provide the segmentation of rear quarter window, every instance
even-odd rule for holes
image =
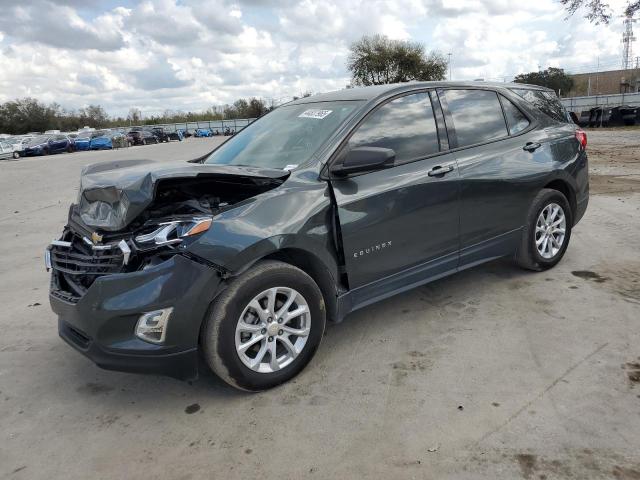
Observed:
[[[570,122],[570,118],[560,100],[553,92],[523,88],[513,88],[512,91],[544,113],[551,118],[559,122],[568,123]]]

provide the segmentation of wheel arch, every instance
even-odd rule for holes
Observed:
[[[311,277],[320,289],[324,299],[328,321],[336,321],[338,312],[337,308],[338,286],[338,282],[327,267],[322,260],[312,253],[305,250],[293,247],[288,247],[273,252],[257,260],[257,261],[268,260],[277,260],[294,266],[302,270]]]
[[[546,184],[543,188],[556,190],[563,194],[567,199],[569,203],[571,208],[572,218],[575,221],[577,209],[577,202],[575,190],[567,181],[558,178]]]

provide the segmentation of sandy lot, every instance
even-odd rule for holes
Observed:
[[[640,130],[588,131],[592,193],[588,213],[574,231],[567,254],[554,270],[542,273],[524,272],[501,260],[411,291],[357,312],[338,325],[330,327],[315,359],[295,381],[263,394],[239,394],[208,374],[193,383],[100,370],[57,338],[57,322],[48,305],[48,277],[41,258],[45,245],[59,233],[76,193],[80,169],[90,163],[119,158],[189,159],[209,151],[218,139],[202,139],[109,152],[88,152],[0,162],[0,428],[0,478],[17,479],[153,479],[311,478],[458,479],[640,479]]]

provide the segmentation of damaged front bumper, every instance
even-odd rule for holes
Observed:
[[[142,373],[155,373],[182,379],[197,377],[198,357],[197,353],[199,330],[207,309],[221,282],[221,271],[195,259],[177,253],[161,263],[138,271],[123,273],[107,273],[96,276],[81,295],[69,291],[64,271],[59,269],[54,256],[52,260],[52,274],[50,294],[51,307],[59,319],[59,334],[67,343],[105,369]],[[142,340],[136,336],[136,325],[143,314],[164,309],[172,309],[162,345]],[[119,262],[123,253],[118,253]]]

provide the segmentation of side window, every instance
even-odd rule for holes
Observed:
[[[501,106],[496,92],[484,90],[444,90],[444,94],[454,125],[459,147],[481,143],[495,139],[508,136],[507,128]]]
[[[514,135],[526,129],[530,123],[526,116],[509,100],[503,96],[500,96],[510,135]]]
[[[537,90],[522,88],[512,88],[511,90],[528,102],[532,104],[538,109],[550,117],[557,121],[565,123],[569,123],[569,118],[564,107],[556,95],[552,91]]]
[[[439,151],[438,137],[433,112],[428,92],[421,92],[400,97],[385,104],[369,116],[358,128],[348,142],[348,149],[363,146],[387,148],[393,149],[396,154],[396,164],[402,163],[417,159]]]

